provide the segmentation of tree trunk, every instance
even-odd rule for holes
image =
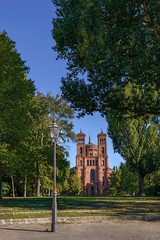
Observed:
[[[13,199],[15,197],[15,193],[14,184],[14,179],[12,175],[11,176],[12,188],[12,193]]]
[[[48,192],[48,196],[51,196],[51,190],[49,188]]]
[[[139,172],[139,196],[145,196],[144,189],[144,176],[142,176]]]
[[[40,197],[40,177],[38,175],[37,184],[37,197]]]
[[[40,182],[39,169],[39,164],[37,159],[36,163],[37,175],[37,187],[36,196],[39,197],[40,197]]]
[[[0,199],[3,199],[3,195],[2,182],[2,164],[0,159]]]
[[[27,177],[25,177],[24,182],[24,197],[26,198],[27,185]]]

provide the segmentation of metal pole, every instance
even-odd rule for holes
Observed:
[[[53,161],[53,170],[54,168],[53,177],[53,195],[52,210],[52,220],[51,231],[53,232],[57,232],[57,204],[56,197],[57,199],[56,184],[56,141],[53,142],[54,146]]]

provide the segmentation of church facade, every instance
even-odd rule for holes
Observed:
[[[80,129],[80,133],[77,136],[77,146],[76,165],[76,169],[79,177],[83,184],[83,190],[82,195],[96,195],[100,196],[107,195],[108,191],[108,183],[110,174],[112,171],[109,167],[108,161],[107,148],[107,134],[103,133],[103,131],[97,135],[98,143],[98,145],[91,143],[91,139],[89,136],[89,141],[86,145],[85,140],[85,136],[86,136]]]

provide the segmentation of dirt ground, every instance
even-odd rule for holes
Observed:
[[[50,224],[36,224],[24,225],[26,224],[20,225],[0,225],[0,240],[43,240],[74,240],[132,240],[160,240],[160,221],[154,222],[114,222],[110,221],[112,222],[103,223],[67,224],[58,224],[58,232],[54,233],[50,231]]]

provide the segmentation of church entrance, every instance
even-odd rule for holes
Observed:
[[[95,187],[91,187],[91,196],[94,196],[95,195],[94,188]]]

